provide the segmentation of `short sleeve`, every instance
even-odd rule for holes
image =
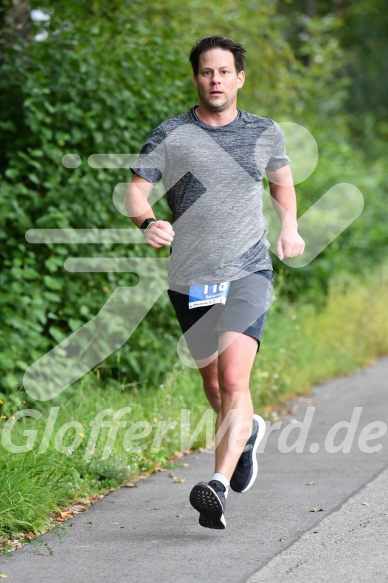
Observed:
[[[274,126],[273,145],[271,156],[266,167],[266,171],[276,171],[282,167],[290,164],[290,159],[286,153],[285,137],[283,132],[279,125],[275,122],[273,122]]]
[[[164,142],[166,135],[161,123],[150,135],[142,147],[137,161],[130,165],[130,170],[151,183],[155,185],[161,180],[167,163],[166,156],[166,150]]]

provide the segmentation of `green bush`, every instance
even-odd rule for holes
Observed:
[[[1,58],[0,89],[1,170],[3,177],[1,192],[0,231],[2,254],[0,279],[1,321],[0,351],[4,374],[0,382],[6,391],[14,389],[28,366],[97,313],[117,286],[134,285],[138,279],[129,273],[70,273],[64,270],[64,261],[69,257],[135,257],[145,255],[160,257],[166,253],[124,244],[106,245],[28,244],[24,234],[30,229],[84,229],[127,228],[133,226],[129,219],[119,214],[113,204],[112,196],[117,184],[130,182],[130,170],[111,170],[91,168],[86,161],[92,153],[136,153],[149,129],[174,112],[167,100],[161,99],[149,107],[149,94],[175,92],[174,104],[178,109],[182,95],[180,78],[172,79],[169,73],[172,59],[176,59],[176,52],[166,44],[159,54],[160,38],[154,38],[142,20],[133,15],[110,24],[110,32],[120,25],[121,33],[112,51],[103,51],[108,32],[98,15],[88,14],[85,6],[79,9],[80,22],[76,35],[66,14],[52,13],[46,41],[28,43],[16,38],[11,46],[4,41],[0,44]],[[160,358],[160,352],[166,350],[176,326],[165,294],[139,330],[137,346],[125,347],[120,354],[120,372],[131,381],[143,382],[151,375],[156,380],[168,368],[168,359]],[[82,162],[78,168],[70,169],[62,165],[62,157],[69,153],[78,155]],[[105,365],[109,368],[117,361],[115,356]],[[164,200],[157,204],[166,212]],[[163,335],[154,332],[163,327]],[[144,345],[151,348],[146,355]]]

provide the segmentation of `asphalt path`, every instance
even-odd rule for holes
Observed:
[[[388,358],[384,358],[351,376],[330,381],[290,404],[290,412],[273,423],[258,451],[259,475],[253,487],[244,494],[229,493],[226,513],[227,527],[224,531],[206,529],[198,526],[198,514],[188,503],[190,490],[196,482],[209,479],[213,471],[213,453],[200,453],[186,456],[183,461],[190,465],[168,472],[159,472],[140,482],[136,488],[116,490],[81,514],[68,521],[66,532],[59,537],[52,532],[0,559],[0,572],[8,575],[7,581],[18,583],[74,582],[195,583],[199,582],[244,583],[282,582],[315,583],[339,581],[385,583],[388,579],[388,430]]]

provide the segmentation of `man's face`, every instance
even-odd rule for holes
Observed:
[[[200,55],[198,75],[194,79],[194,84],[198,91],[199,100],[201,105],[211,112],[222,112],[227,110],[236,103],[238,89],[242,87],[244,82],[244,72],[237,73],[235,67],[233,54],[230,51],[217,48],[205,52]]]

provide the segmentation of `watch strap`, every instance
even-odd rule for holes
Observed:
[[[139,226],[140,230],[144,233],[152,223],[156,222],[156,219],[154,218],[148,218]]]

